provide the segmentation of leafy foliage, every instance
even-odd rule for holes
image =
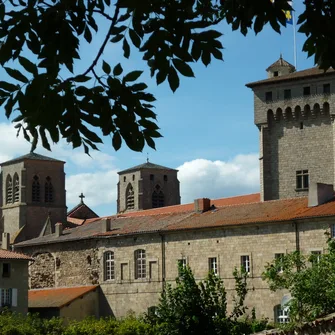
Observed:
[[[232,312],[228,314],[227,307],[227,295],[222,280],[211,272],[203,282],[197,283],[190,268],[188,267],[179,267],[180,276],[176,280],[176,288],[168,284],[162,295],[155,315],[149,316],[149,319],[156,327],[158,334],[167,335],[192,334],[247,334],[251,333],[255,319],[251,319],[239,320],[245,311],[244,302],[247,291],[247,274],[244,272],[240,273],[235,269],[234,274],[236,285],[236,295],[234,307]],[[259,326],[262,331],[266,326],[266,321],[263,328]]]
[[[335,311],[335,241],[332,239],[328,239],[328,247],[327,252],[318,257],[315,255],[303,255],[297,252],[290,253],[278,259],[267,265],[263,277],[269,283],[270,289],[274,291],[282,289],[288,289],[292,297],[288,305],[290,318],[292,322],[299,323],[313,320],[318,317]]]
[[[176,91],[180,84],[180,76],[195,77],[191,64],[200,61],[207,67],[214,58],[222,61],[221,32],[213,28],[225,19],[235,30],[239,29],[245,35],[252,29],[257,35],[268,22],[276,32],[280,32],[280,26],[286,24],[284,11],[291,9],[287,0],[268,1],[220,0],[118,0],[114,2],[107,0],[0,0],[0,64],[10,79],[0,81],[0,106],[4,105],[5,115],[13,120],[19,133],[32,143],[32,150],[41,141],[42,146],[50,150],[50,140],[56,144],[62,136],[74,147],[82,146],[87,154],[90,148],[97,149],[97,144],[102,142],[102,137],[112,135],[112,146],[118,151],[124,141],[131,150],[141,151],[146,144],[155,149],[155,139],[161,137],[153,108],[155,99],[144,82],[139,81],[143,71],[135,70],[124,73],[121,63],[113,64],[103,57],[104,52],[118,43],[122,48],[124,58],[130,58],[135,50],[139,53],[158,85],[167,81],[172,91]],[[332,1],[313,0],[306,2],[306,11],[300,16],[301,30],[308,37],[304,46],[309,56],[315,55],[315,61],[325,68],[333,65],[334,36],[333,21],[334,5]],[[92,43],[103,26],[103,20],[108,24],[108,30],[90,65],[80,73],[77,66],[84,55],[79,52],[83,43]]]

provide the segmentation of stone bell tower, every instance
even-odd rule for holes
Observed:
[[[49,216],[53,227],[56,222],[66,222],[65,178],[64,167],[64,162],[34,153],[29,154],[19,157],[1,164],[2,204],[1,208],[2,214],[2,230],[10,234],[13,242],[18,242],[36,237],[39,235],[46,221]]]
[[[118,213],[142,210],[180,204],[180,198],[179,181],[177,178],[177,170],[158,165],[147,161],[146,163],[118,172],[119,176],[118,188],[117,209]]]

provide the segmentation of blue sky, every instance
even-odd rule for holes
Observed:
[[[99,153],[93,153],[91,158],[84,155],[81,149],[74,151],[64,143],[54,146],[52,154],[40,149],[35,152],[66,160],[67,188],[67,198],[69,210],[79,202],[78,196],[82,191],[86,196],[85,202],[100,215],[114,214],[116,210],[116,193],[117,171],[145,162],[148,153],[151,162],[179,169],[182,203],[189,202],[198,197],[207,197],[216,198],[259,191],[258,146],[258,131],[253,122],[253,95],[251,90],[245,87],[246,83],[266,78],[266,68],[283,54],[283,58],[293,64],[293,29],[291,25],[282,29],[282,35],[277,34],[267,27],[257,36],[251,31],[246,38],[238,32],[232,32],[229,26],[222,24],[217,28],[224,34],[221,39],[223,46],[224,62],[215,60],[206,68],[201,63],[194,65],[195,79],[182,77],[180,87],[175,94],[169,88],[167,82],[157,87],[154,80],[150,79],[146,66],[136,54],[127,62],[121,55],[120,48],[111,46],[102,57],[111,64],[121,62],[125,70],[141,69],[146,70],[142,78],[149,83],[149,90],[158,98],[155,104],[159,126],[164,137],[156,141],[156,151],[146,147],[142,153],[136,153],[123,146],[117,153],[113,150],[110,137],[106,137]],[[0,117],[0,139],[3,144],[0,148],[0,157],[1,161],[26,153],[30,148],[21,138],[17,140],[12,126],[6,119],[2,110]],[[307,55],[301,51],[305,36],[297,33],[297,49],[298,71],[313,66],[313,59],[307,59]],[[93,46],[84,46],[81,50],[83,60],[76,69],[85,68],[95,54],[91,51],[97,49]],[[303,10],[302,1],[297,1],[294,6],[298,14]],[[103,37],[99,36],[96,47]]]

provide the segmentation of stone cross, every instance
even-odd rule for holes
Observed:
[[[82,192],[79,197],[80,199],[81,197],[81,204],[85,203],[84,202],[83,200],[85,197]]]

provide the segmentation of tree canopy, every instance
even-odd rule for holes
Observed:
[[[39,140],[43,147],[50,150],[50,141],[57,143],[62,136],[75,147],[83,146],[86,153],[91,148],[96,149],[104,136],[111,136],[114,149],[118,150],[124,141],[129,148],[140,152],[146,144],[155,149],[155,138],[161,137],[154,110],[155,97],[149,92],[147,84],[139,80],[143,72],[136,69],[124,74],[121,60],[113,63],[104,56],[104,52],[116,44],[122,44],[123,57],[129,58],[135,50],[140,53],[151,76],[155,78],[158,85],[167,80],[173,93],[180,85],[180,76],[195,77],[191,65],[200,60],[206,67],[215,58],[222,61],[223,46],[219,39],[222,34],[217,25],[224,20],[235,30],[239,30],[245,35],[252,29],[257,35],[268,22],[279,33],[281,26],[287,25],[284,11],[292,9],[286,0],[186,0],[23,0],[0,0],[0,64],[8,75],[8,79],[0,81],[0,103],[4,108],[6,117],[12,120],[18,130],[36,149]],[[334,52],[335,48],[333,22],[335,4],[331,1],[309,0],[305,2],[306,9],[299,17],[300,30],[307,38],[303,48],[323,68],[333,67],[335,63]],[[108,29],[92,61],[85,70],[79,72],[77,64],[85,60],[79,49],[82,43],[92,43],[103,25],[108,25]]]

